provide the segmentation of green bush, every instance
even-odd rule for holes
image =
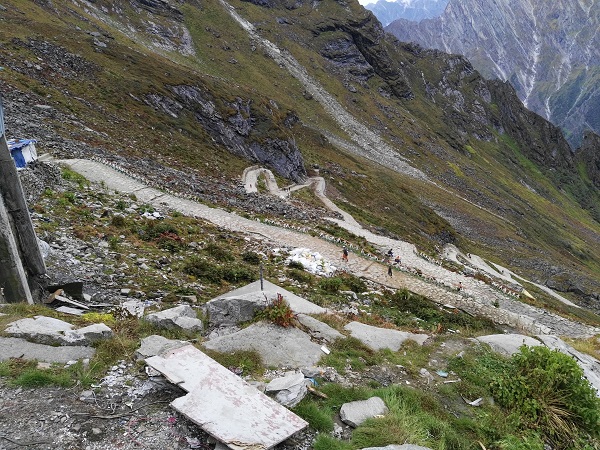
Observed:
[[[235,259],[231,252],[226,249],[215,243],[208,243],[204,249],[206,253],[218,261],[223,262],[232,261]]]
[[[288,266],[291,269],[303,270],[305,269],[303,264],[301,262],[297,261],[289,261]]]
[[[341,288],[343,283],[342,279],[338,277],[333,277],[331,278],[324,278],[320,280],[319,284],[319,288],[325,291],[330,293],[334,293],[338,292]]]
[[[182,269],[184,273],[194,276],[199,279],[217,283],[222,280],[222,271],[220,267],[201,257],[195,256],[184,262]]]
[[[311,284],[313,280],[313,275],[303,270],[295,269],[290,269],[287,271],[287,275],[291,278],[301,283],[306,283]]]
[[[222,279],[232,283],[241,282],[250,282],[255,281],[258,277],[257,273],[253,270],[249,268],[242,265],[232,264],[221,268],[221,273]]]
[[[247,263],[249,264],[256,265],[260,264],[261,260],[261,259],[260,255],[255,252],[251,251],[248,251],[242,254],[242,260]]]
[[[351,274],[345,274],[342,278],[343,284],[347,289],[357,293],[363,292],[367,290],[367,286],[363,279],[360,278]]]
[[[518,416],[523,426],[540,432],[557,448],[570,448],[581,429],[593,436],[600,436],[600,401],[595,395],[595,391],[583,376],[583,372],[573,358],[558,351],[552,351],[543,346],[533,347],[522,346],[520,352],[513,355],[507,371],[501,376],[491,382],[492,393],[499,404]]]

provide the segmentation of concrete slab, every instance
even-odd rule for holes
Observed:
[[[145,360],[148,365],[164,374],[169,380],[187,390],[188,394],[171,402],[172,407],[200,426],[216,439],[235,450],[269,449],[306,427],[308,423],[255,388],[193,346],[188,345]]]
[[[315,339],[322,340],[328,343],[332,343],[338,339],[346,338],[345,336],[330,326],[310,316],[303,314],[298,314],[297,317],[298,322],[307,328],[309,334]]]
[[[0,337],[0,361],[7,360],[11,358],[22,358],[28,360],[35,360],[50,363],[66,363],[70,361],[94,357],[95,349],[90,347],[80,346],[64,346],[58,347],[29,342],[24,339],[7,337]]]
[[[543,345],[540,341],[529,336],[517,334],[497,334],[495,335],[481,336],[476,338],[478,341],[489,345],[493,350],[506,356],[510,356],[515,353],[517,353],[522,345],[533,346],[538,346]]]
[[[352,336],[358,339],[370,348],[376,351],[387,348],[393,351],[397,351],[406,340],[411,340],[417,342],[420,346],[430,337],[426,334],[420,334],[401,331],[397,330],[380,328],[368,325],[358,322],[352,322],[343,327],[350,332]]]
[[[320,345],[312,342],[309,335],[296,328],[285,328],[263,322],[259,322],[230,335],[223,336],[204,342],[203,347],[220,352],[233,352],[241,350],[250,350],[259,353],[265,366],[298,368],[314,366],[320,360],[322,353]]]

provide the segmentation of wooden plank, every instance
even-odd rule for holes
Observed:
[[[172,382],[178,385],[188,392],[186,396],[178,398],[171,403],[172,407],[200,426],[213,437],[234,450],[254,450],[269,449],[306,427],[308,423],[243,380],[193,346],[188,345],[147,359],[146,363],[163,374]]]

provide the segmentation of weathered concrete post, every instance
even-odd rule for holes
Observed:
[[[31,279],[46,274],[46,268],[29,213],[18,174],[7,143],[4,128],[2,103],[0,98],[0,195],[1,199],[0,206],[0,262],[2,266],[0,270],[0,283],[8,283],[4,287],[4,295],[7,301],[14,302],[26,300],[32,303],[32,298],[27,281],[27,275],[31,276]],[[26,274],[23,267],[27,270]]]
[[[13,233],[8,213],[6,210],[2,196],[0,194],[0,287],[3,291],[3,298],[10,303],[26,301],[33,305],[33,299],[29,287],[26,275],[19,254],[17,241]]]

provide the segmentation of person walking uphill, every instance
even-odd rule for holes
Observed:
[[[388,276],[392,277],[391,276],[393,275],[392,266],[390,263],[388,266]]]
[[[346,262],[348,262],[348,251],[346,247],[343,248],[342,256],[342,260]]]

